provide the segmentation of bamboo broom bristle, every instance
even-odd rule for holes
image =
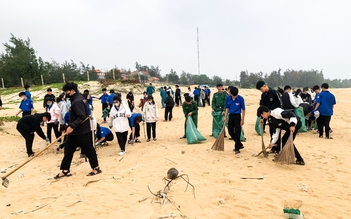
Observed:
[[[294,164],[295,162],[295,157],[294,146],[293,137],[291,134],[288,140],[279,154],[275,160],[277,162],[284,164]]]

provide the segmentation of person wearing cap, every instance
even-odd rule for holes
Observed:
[[[120,148],[120,153],[119,151],[118,155],[123,155],[127,152],[125,148],[128,136],[129,122],[128,118],[129,119],[131,115],[130,109],[124,104],[123,104],[121,99],[119,95],[115,95],[113,99],[113,106],[112,104],[108,122],[110,129],[113,128],[115,132],[117,139],[118,144]]]
[[[217,126],[223,127],[224,123],[223,122],[223,117],[225,113],[226,107],[226,99],[228,95],[223,89],[223,85],[222,84],[218,84],[216,85],[217,91],[213,95],[211,103],[213,120],[212,125],[212,136],[213,136],[217,137],[221,130],[215,130],[219,133],[213,133],[216,122],[217,122],[221,123],[217,125]],[[219,118],[215,120],[215,116],[219,116]]]
[[[238,95],[239,90],[235,87],[231,87],[230,90],[230,94],[226,99],[226,107],[224,116],[223,120],[225,124],[227,119],[227,115],[229,115],[228,127],[228,131],[231,137],[234,141],[235,142],[234,147],[235,154],[239,156],[240,154],[240,149],[244,148],[244,147],[240,139],[241,131],[244,124],[245,118],[245,110],[246,110],[244,98],[240,95]]]
[[[282,106],[282,104],[280,96],[278,91],[270,87],[268,87],[266,83],[262,80],[261,80],[256,83],[256,89],[260,90],[262,92],[260,101],[260,105],[263,105],[267,107],[271,110],[275,110],[274,109],[279,107],[280,109]],[[280,139],[278,139],[278,140],[275,147],[272,147],[271,151],[274,153],[280,150]],[[269,126],[270,137],[272,138],[272,136],[274,132],[273,126],[270,123]],[[262,123],[260,124],[265,124],[266,120],[265,121],[262,117],[260,121]]]
[[[287,110],[292,110],[292,111],[299,106],[296,102],[296,101],[293,94],[291,92],[291,87],[288,85],[287,84],[284,88],[284,94],[281,96],[282,106],[283,104],[282,109]]]
[[[330,86],[326,83],[321,84],[322,91],[318,96],[316,100],[316,105],[314,109],[314,110],[318,110],[320,114],[319,118],[318,127],[319,134],[319,138],[323,138],[324,130],[325,132],[325,138],[328,139],[333,139],[330,135],[330,123],[331,117],[333,114],[334,105],[336,104],[336,100],[334,95],[328,90]]]
[[[180,90],[179,85],[175,85],[176,89],[175,94],[175,102],[177,107],[179,107],[179,104],[182,104],[181,93],[181,88]]]
[[[30,86],[31,85],[26,84],[25,86],[24,84],[25,91],[24,91],[28,99],[31,99]]]
[[[149,142],[151,138],[151,134],[152,134],[153,140],[156,141],[156,124],[159,118],[157,105],[152,96],[148,96],[147,99],[147,101],[144,106],[143,111],[143,118],[146,123],[147,134],[147,138],[146,142]]]
[[[282,139],[283,147],[284,147],[290,136],[293,135],[293,139],[294,141],[298,131],[302,125],[299,117],[295,115],[295,113],[289,110],[284,110],[278,107],[271,111],[267,106],[261,106],[257,110],[257,116],[268,120],[269,124],[274,128],[274,133],[270,141],[269,147],[273,147],[280,138]],[[304,161],[294,143],[294,149],[296,161],[296,165],[305,165]],[[282,138],[280,136],[283,129],[285,132]],[[279,154],[277,153],[275,157]]]
[[[184,95],[185,97],[185,101],[182,106],[184,115],[185,117],[184,132],[184,136],[181,137],[181,139],[186,138],[186,126],[188,117],[190,116],[192,119],[196,128],[197,128],[198,116],[198,107],[197,102],[193,101],[189,95]]]
[[[64,154],[60,167],[61,172],[57,174],[54,178],[59,179],[63,177],[68,177],[73,175],[70,172],[70,167],[72,162],[73,156],[78,146],[80,147],[88,159],[91,169],[87,176],[93,176],[102,172],[99,166],[97,155],[93,144],[93,140],[90,123],[89,122],[89,116],[87,110],[87,104],[82,94],[79,93],[77,84],[72,82],[68,82],[63,86],[62,90],[66,93],[66,97],[71,99],[71,103],[70,114],[69,119],[68,126],[65,132],[68,135],[65,141]]]
[[[33,142],[35,137],[34,132],[36,132],[44,141],[45,139],[48,144],[50,140],[44,134],[40,124],[47,121],[51,119],[50,113],[44,112],[46,113],[30,115],[24,117],[19,120],[16,126],[17,131],[24,137],[26,144],[26,149],[28,157],[30,157],[34,156],[34,153],[32,149]]]
[[[47,136],[49,139],[51,144],[51,134],[53,128],[55,136],[57,138],[61,137],[60,136],[59,127],[60,109],[56,103],[52,101],[52,100],[49,96],[46,100],[46,112],[50,113],[51,119],[49,120],[47,120]],[[61,142],[60,140],[59,142]]]
[[[49,88],[47,89],[47,93],[44,97],[43,108],[46,108],[46,100],[49,99],[51,99],[54,103],[55,101],[55,97],[53,93],[52,95],[52,90],[53,89]]]
[[[26,92],[21,92],[20,91],[19,96],[22,100],[19,107],[20,110],[19,111],[15,116],[18,116],[22,111],[22,117],[29,115],[33,115],[34,109],[33,103],[31,99],[28,99],[25,93]]]
[[[108,107],[109,95],[107,94],[107,90],[108,89],[104,88],[102,90],[102,95],[98,98],[101,102],[102,106],[102,112]],[[103,117],[104,122],[106,122],[106,117]]]
[[[153,88],[152,83],[150,83],[148,87],[147,86],[146,91],[148,96],[152,96],[152,95],[155,91],[154,86]]]

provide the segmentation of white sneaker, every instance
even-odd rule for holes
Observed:
[[[123,155],[127,152],[124,151],[122,151],[118,153],[119,156]]]

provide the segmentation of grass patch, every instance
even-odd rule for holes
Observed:
[[[5,107],[2,107],[1,110],[5,110],[12,109],[14,108]]]
[[[4,122],[18,122],[21,118],[22,117],[12,116],[2,116],[1,118],[0,116],[0,120]]]

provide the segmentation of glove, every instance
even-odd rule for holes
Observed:
[[[96,141],[95,146],[100,146],[101,144],[101,142],[97,142]]]
[[[56,119],[54,123],[56,126],[59,122],[58,119]]]

